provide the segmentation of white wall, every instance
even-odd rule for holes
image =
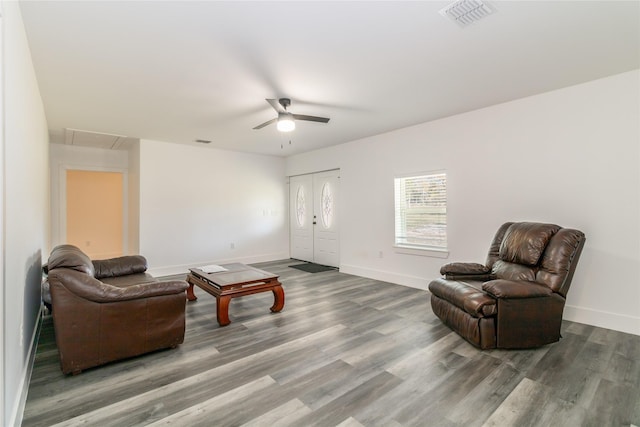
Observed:
[[[49,229],[48,141],[47,124],[28,46],[18,2],[4,1],[2,7],[3,90],[4,158],[4,219],[3,224],[4,244],[2,258],[4,273],[2,280],[4,299],[2,308],[3,328],[3,417],[0,422],[4,425],[20,425],[22,409],[28,386],[30,357],[41,306],[41,264],[47,250]]]
[[[287,187],[285,177],[285,161],[281,158],[227,151],[203,147],[146,140],[140,140],[140,251],[148,260],[151,274],[157,275],[185,273],[189,267],[212,263],[243,262],[260,262],[289,257],[287,214]]]
[[[507,221],[543,221],[579,229],[586,233],[587,241],[567,300],[566,319],[640,335],[640,72],[636,70],[583,84],[503,104],[288,158],[287,176],[334,168],[341,168],[342,219],[341,238],[341,271],[426,289],[429,280],[439,276],[439,266],[450,261],[484,262],[489,243],[500,224]],[[396,253],[393,249],[393,179],[395,174],[438,170],[445,169],[448,176],[448,230],[450,255],[448,260]]]
[[[58,144],[50,144],[50,154],[49,158],[50,166],[51,222],[51,243],[52,247],[66,242],[66,171],[70,169],[100,171],[110,171],[123,172],[127,177],[128,169],[128,158],[129,152],[125,150],[113,150]],[[129,223],[125,222],[125,228]],[[126,252],[132,252],[126,248]]]
[[[146,256],[150,265],[150,273],[157,275],[184,273],[189,267],[215,262],[260,262],[288,257],[287,190],[283,158],[246,154],[203,147],[144,140],[133,144],[130,150],[108,150],[55,144],[51,144],[50,162],[51,172],[51,198],[52,246],[65,242],[64,218],[65,214],[65,178],[67,169],[115,170],[127,173],[128,209],[127,220],[129,253],[140,253]]]

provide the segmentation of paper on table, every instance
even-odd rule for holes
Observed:
[[[217,272],[228,271],[227,269],[219,265],[211,264],[213,265],[209,265],[198,267],[198,269],[199,269],[206,273],[213,273]]]

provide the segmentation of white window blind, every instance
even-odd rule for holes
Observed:
[[[395,178],[395,245],[401,246],[440,250],[447,250],[446,211],[446,173],[442,172],[415,176]]]

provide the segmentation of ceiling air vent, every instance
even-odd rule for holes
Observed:
[[[479,0],[459,0],[451,4],[440,10],[440,14],[456,22],[459,26],[464,27],[477,21],[493,13],[493,9],[486,4]]]
[[[212,142],[211,140],[197,139],[194,141],[198,143],[208,144]]]

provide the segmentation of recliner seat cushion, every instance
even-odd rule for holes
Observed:
[[[483,281],[456,281],[444,279],[435,279],[429,285],[429,289],[431,293],[448,302],[476,318],[480,318],[494,316],[497,311],[495,299],[482,290]]]
[[[471,315],[441,298],[432,294],[431,299],[431,306],[433,311],[444,323],[457,332],[466,340],[474,345],[483,349],[496,348],[496,339],[495,326],[496,316],[479,318]]]

